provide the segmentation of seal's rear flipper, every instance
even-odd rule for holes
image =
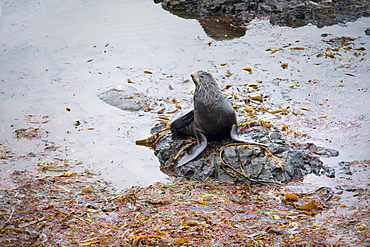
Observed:
[[[174,120],[171,124],[171,130],[173,134],[178,135],[194,136],[193,130],[194,114],[194,109],[186,114]]]
[[[231,139],[237,142],[240,142],[250,144],[258,145],[266,147],[268,147],[268,145],[256,142],[252,140],[244,140],[239,137],[237,130],[237,125],[235,124],[233,124],[232,127],[230,134]]]
[[[185,154],[180,160],[175,167],[180,167],[184,165],[198,157],[204,150],[207,146],[207,140],[203,133],[199,132],[200,131],[195,130],[196,134],[197,144],[191,151],[190,154]]]

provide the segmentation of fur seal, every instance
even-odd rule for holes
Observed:
[[[198,144],[193,148],[191,152],[180,159],[176,166],[176,167],[180,167],[195,159],[199,155],[203,152],[207,145],[208,141],[221,140],[229,137],[234,141],[265,146],[264,144],[257,143],[253,141],[245,141],[239,138],[237,131],[237,122],[236,113],[231,103],[227,97],[221,93],[219,86],[211,74],[204,71],[199,71],[191,75],[192,79],[196,86],[194,94],[194,109],[186,114],[178,118],[171,123],[171,130],[173,134],[181,136],[195,136]]]

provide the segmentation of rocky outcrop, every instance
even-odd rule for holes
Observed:
[[[163,8],[183,18],[193,18],[198,19],[208,35],[216,39],[228,39],[245,35],[242,31],[245,24],[258,17],[268,17],[273,25],[282,25],[294,27],[304,26],[310,23],[319,27],[328,26],[349,21],[353,21],[363,16],[370,17],[370,0],[316,0],[312,1],[282,0],[183,0],[157,0],[156,3],[161,3]],[[216,35],[208,30],[212,30],[214,25],[218,25],[221,33]]]
[[[302,178],[308,174],[314,173],[318,175],[323,174],[332,177],[334,176],[334,169],[325,165],[320,159],[320,157],[329,157],[338,156],[339,154],[336,150],[320,147],[310,143],[303,144],[289,143],[282,137],[280,132],[272,126],[268,128],[256,122],[240,128],[242,139],[252,139],[257,142],[268,144],[267,150],[257,145],[237,144],[229,139],[221,141],[208,143],[206,150],[196,159],[181,167],[176,166],[178,158],[186,145],[196,139],[186,139],[174,136],[170,133],[158,137],[153,146],[154,151],[161,164],[161,171],[178,179],[203,181],[209,179],[213,179],[225,181],[246,182],[254,182],[260,180],[278,182],[287,182],[296,179]],[[153,128],[153,134],[159,128]],[[187,150],[191,149],[192,145]]]

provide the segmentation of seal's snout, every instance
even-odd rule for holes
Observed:
[[[191,75],[192,79],[195,84],[199,84],[200,83],[198,73],[192,73]]]

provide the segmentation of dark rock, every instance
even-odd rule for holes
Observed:
[[[275,155],[283,152],[286,150],[284,146],[283,145],[279,145],[282,143],[277,144],[279,143],[274,144],[276,143],[272,143],[268,148],[271,153]]]
[[[365,33],[366,35],[370,35],[370,28],[367,28],[365,31]]]
[[[338,151],[331,149],[317,146],[311,143],[288,145],[286,140],[283,139],[281,134],[276,128],[272,127],[269,129],[256,123],[251,125],[247,128],[243,127],[239,129],[242,139],[252,139],[260,143],[263,139],[268,146],[269,154],[261,147],[257,145],[240,144],[234,145],[232,140],[228,139],[221,141],[209,142],[205,151],[196,159],[181,167],[176,167],[177,160],[173,160],[179,151],[190,141],[194,141],[193,138],[185,139],[173,136],[169,133],[159,138],[154,146],[154,151],[160,162],[161,166],[161,170],[165,173],[178,179],[193,180],[198,180],[203,181],[207,179],[213,179],[240,182],[248,182],[247,177],[260,180],[282,182],[286,182],[296,179],[302,178],[308,174],[313,173],[317,175],[325,174],[333,178],[335,173],[334,169],[327,166],[320,160],[320,157],[327,157],[338,156]],[[229,169],[225,169],[220,157],[222,157],[223,162],[233,169],[240,173],[236,174]]]
[[[323,174],[324,174],[329,177],[332,178],[336,177],[335,176],[335,169],[326,165],[323,167],[322,175]]]
[[[341,174],[350,175],[352,175],[352,173],[350,165],[352,163],[348,162],[345,162],[343,161],[339,163],[339,167],[340,167],[339,169]]]
[[[235,37],[239,37],[245,34],[245,25],[254,18],[259,17],[270,17],[270,22],[274,25],[282,25],[294,27],[304,26],[310,23],[319,27],[327,26],[350,21],[354,21],[360,17],[370,17],[370,0],[321,1],[313,1],[281,0],[277,1],[267,0],[256,1],[250,0],[204,0],[200,1],[196,0],[163,0],[154,2],[162,2],[162,7],[170,12],[183,18],[191,18],[198,19],[207,34],[216,39],[229,39]],[[219,28],[221,33],[216,33]],[[365,31],[367,36],[370,31]],[[225,32],[229,29],[229,33]],[[222,22],[224,26],[220,25]]]
[[[247,23],[251,21],[255,18],[255,15],[252,13],[245,11],[240,11],[236,16],[236,18],[242,21],[243,22]]]

